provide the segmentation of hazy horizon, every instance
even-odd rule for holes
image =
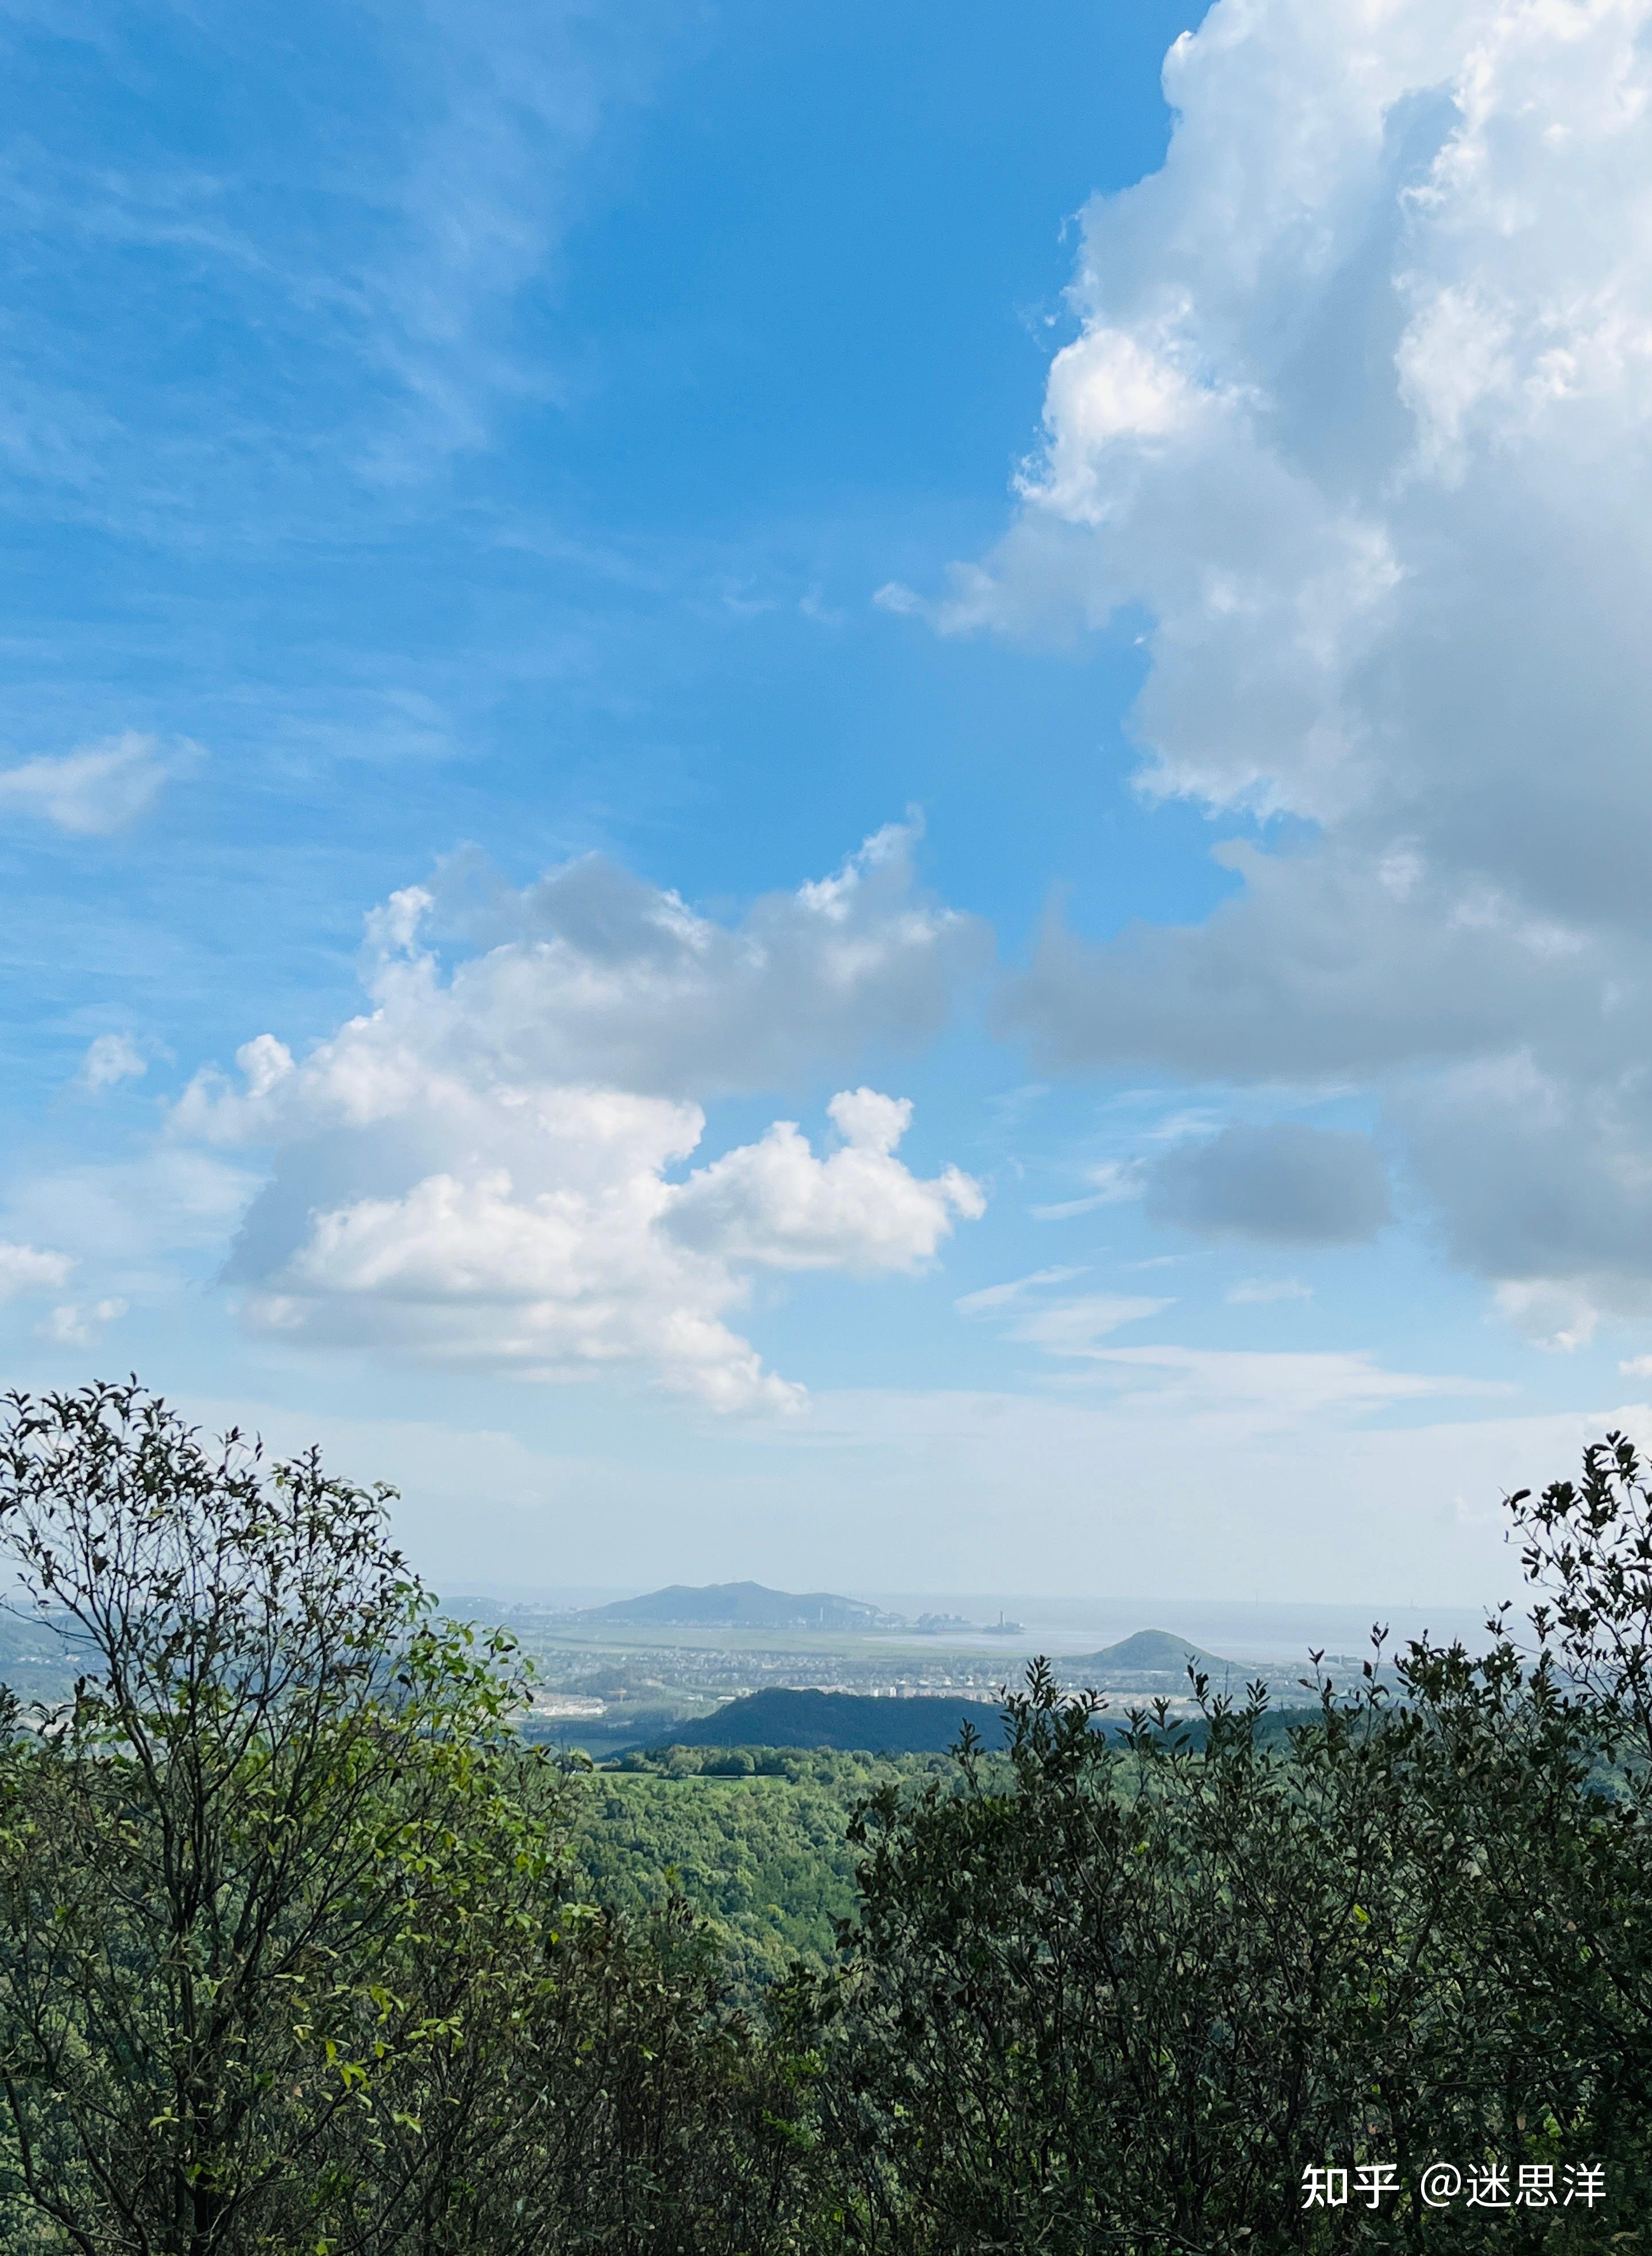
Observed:
[[[1163,1597],[1056,1597],[1025,1593],[887,1592],[855,1584],[832,1589],[831,1595],[861,1599],[916,1619],[922,1611],[961,1611],[979,1631],[988,1628],[1000,1611],[1022,1623],[1019,1633],[1001,1641],[962,1632],[925,1632],[924,1648],[1003,1652],[1006,1658],[1043,1652],[1055,1656],[1091,1651],[1143,1629],[1161,1629],[1236,1660],[1288,1660],[1316,1649],[1362,1657],[1370,1651],[1369,1632],[1379,1624],[1388,1632],[1388,1650],[1426,1633],[1445,1643],[1459,1639],[1473,1650],[1488,1642],[1484,1615],[1472,1609],[1415,1604],[1363,1610],[1350,1605],[1283,1604],[1267,1599],[1206,1603]],[[587,1610],[670,1586],[649,1583],[633,1587],[515,1589],[503,1585],[441,1593],[444,1604],[461,1608],[466,1599]],[[742,1633],[752,1645],[762,1645],[764,1632],[756,1627]],[[857,1643],[875,1644],[881,1632],[855,1632]]]

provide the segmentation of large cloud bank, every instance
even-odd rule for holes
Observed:
[[[1648,0],[1224,0],[1170,53],[1164,79],[1177,119],[1163,171],[1088,211],[1074,297],[1083,331],[1051,366],[1044,453],[1026,471],[1017,521],[995,556],[957,575],[941,624],[1044,631],[1141,609],[1151,666],[1137,713],[1147,792],[1308,820],[1307,846],[1226,849],[1241,887],[1202,927],[1133,929],[1100,948],[1054,932],[1011,1002],[1011,1021],[1058,1064],[1143,1066],[1229,1083],[1361,1084],[1379,1090],[1409,1175],[1456,1257],[1498,1284],[1507,1307],[1541,1328],[1581,1336],[1596,1311],[1652,1308],[1652,6]]]
[[[906,829],[882,832],[832,878],[763,901],[731,928],[594,859],[489,903],[495,941],[446,970],[424,934],[439,904],[422,888],[399,893],[370,920],[369,1008],[299,1060],[269,1033],[242,1047],[236,1075],[197,1075],[172,1117],[178,1138],[269,1151],[271,1174],[245,1218],[229,1269],[254,1327],[314,1344],[375,1344],[400,1355],[552,1378],[630,1366],[720,1408],[790,1407],[801,1398],[726,1321],[761,1271],[906,1272],[927,1263],[959,1219],[981,1212],[981,1189],[956,1168],[919,1178],[896,1154],[910,1121],[910,1103],[865,1087],[841,1090],[827,1106],[832,1134],[821,1155],[791,1120],[684,1174],[706,1130],[701,1096],[766,1087],[868,1046],[931,1033],[981,954],[978,930],[914,890]]]

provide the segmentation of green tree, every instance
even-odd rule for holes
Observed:
[[[1260,1686],[1180,1727],[1161,1708],[1117,1726],[1039,1664],[1009,1708],[1009,1749],[989,1757],[967,1736],[949,1766],[742,1754],[738,1776],[572,1773],[523,1746],[511,1724],[524,1692],[510,1644],[446,1623],[386,1538],[386,1492],[334,1480],[313,1454],[275,1466],[236,1435],[209,1444],[134,1385],[11,1402],[0,1442],[0,1529],[16,1591],[78,1660],[74,1694],[25,1718],[0,1697],[0,2231],[42,2256],[805,2256],[1313,2251],[1589,2249],[1636,2231],[1652,2180],[1652,1495],[1640,1456],[1619,1435],[1587,1453],[1582,1480],[1513,1500],[1536,1605],[1534,1650],[1501,1618],[1486,1653],[1416,1646],[1347,1697],[1322,1683],[1307,1721],[1280,1717]],[[1495,2194],[1496,2173],[1601,2166],[1606,2197],[1588,2207],[1419,2207],[1417,2174],[1433,2161]],[[731,1973],[756,1998],[793,1936],[812,1946],[851,1877],[836,1831],[843,1796],[878,1778],[848,1829],[859,1892],[834,1972],[800,1969],[769,1990],[763,2024],[733,2004]],[[1375,2207],[1304,2208],[1303,2170],[1387,2164],[1397,2184]]]
[[[1015,1700],[1007,1761],[961,1748],[953,1777],[912,1798],[886,1787],[860,1815],[861,1913],[834,1981],[797,1981],[783,2005],[823,2048],[822,2107],[849,2243],[889,2252],[1271,2250],[1589,2247],[1638,2224],[1651,2182],[1648,2127],[1652,1889],[1644,1762],[1648,1505],[1639,1463],[1615,1437],[1583,1483],[1515,1501],[1530,1569],[1556,1590],[1534,1653],[1501,1632],[1487,1653],[1410,1646],[1391,1696],[1374,1665],[1353,1697],[1321,1685],[1318,1716],[1278,1738],[1260,1686],[1238,1704],[1200,1690],[1202,1728],[1177,1730],[1161,1710],[1107,1733],[1093,1695],[1068,1698],[1041,1663]],[[1396,2190],[1371,2206],[1304,2207],[1304,2168],[1394,2166]],[[1555,2173],[1556,2208],[1468,2206],[1471,2186],[1521,2167]],[[1433,2161],[1462,2171],[1461,2197],[1446,2211],[1424,2210],[1417,2181]],[[1567,2168],[1603,2167],[1606,2199],[1564,2207]]]
[[[397,2134],[417,2147],[436,2106],[460,2127],[417,2220],[381,2245],[397,2256],[819,2256],[824,2246],[809,2221],[817,2159],[806,2119],[810,2090],[805,2068],[728,2004],[721,1954],[706,1928],[678,1898],[651,1914],[630,1919],[585,1901],[563,1906],[553,1928],[518,1940],[518,1956],[536,1978],[507,1984],[515,2002],[510,2027],[496,2017],[488,2041],[443,2053],[418,2119],[404,2113]]]
[[[271,1467],[236,1435],[210,1446],[135,1385],[32,1399],[15,1395],[0,1445],[0,1533],[24,1594],[77,1653],[81,1673],[73,1700],[9,1738],[0,1783],[0,2080],[15,2171],[29,2206],[85,2256],[187,2256],[271,2244],[328,2214],[350,2217],[353,2186],[370,2176],[381,2221],[412,2203],[442,2158],[439,2124],[415,2147],[400,2144],[401,2179],[384,2178],[387,2117],[432,2052],[452,2043],[490,1978],[475,1939],[499,1903],[503,1875],[541,1877],[552,1858],[547,1833],[522,1824],[523,1766],[505,1725],[515,1692],[505,1645],[432,1619],[430,1600],[384,1538],[385,1495],[327,1477],[313,1454]]]
[[[24,1597],[80,1660],[74,1696],[23,1728],[11,1703],[0,1750],[0,2173],[13,2242],[83,2256],[780,2256],[794,2250],[809,2157],[791,2068],[729,2004],[725,1966],[710,1932],[676,1899],[630,1920],[595,1903],[565,1849],[566,1780],[511,1729],[524,1695],[510,1641],[444,1622],[385,1534],[388,1492],[329,1477],[313,1453],[273,1466],[237,1435],[209,1444],[135,1385],[11,1402],[0,1447],[0,1532]]]

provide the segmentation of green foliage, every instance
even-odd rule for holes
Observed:
[[[825,2048],[826,2140],[843,2168],[845,2228],[855,2245],[893,2252],[1323,2249],[1443,2247],[1585,2249],[1639,2224],[1652,2176],[1647,2107],[1652,2075],[1652,1907],[1643,1766],[1615,1794],[1599,1769],[1603,1750],[1643,1745],[1647,1498],[1634,1453],[1615,1441],[1576,1492],[1563,1485],[1526,1510],[1532,1568],[1558,1580],[1557,1649],[1523,1659],[1506,1638],[1484,1656],[1411,1646],[1391,1700],[1373,1667],[1356,1698],[1323,1689],[1318,1717],[1270,1745],[1261,1689],[1241,1706],[1206,1696],[1199,1737],[1138,1716],[1121,1741],[1094,1731],[1091,1701],[1065,1702],[1042,1665],[1010,1707],[1009,1777],[966,1748],[953,1779],[912,1801],[875,1794],[854,1828],[867,1853],[861,1916],[835,1980],[793,1983],[786,2006]],[[1602,2163],[1609,2197],[1599,2208],[1420,2212],[1417,2175],[1431,2161],[1510,2168]],[[1402,2192],[1371,2210],[1304,2207],[1304,2167],[1392,2162]]]
[[[34,2203],[82,2248],[211,2248],[290,2213],[306,2182],[350,2172],[339,2150],[343,2119],[373,2124],[409,2058],[436,2046],[465,1999],[471,1925],[500,1865],[529,1854],[517,1816],[517,1761],[506,1754],[504,1653],[427,1618],[425,1597],[380,1538],[383,1498],[326,1478],[313,1457],[268,1470],[235,1437],[211,1451],[136,1389],[100,1389],[37,1406],[18,1399],[0,1462],[0,1519],[29,1596],[70,1627],[85,1669],[69,1702],[8,1747],[1,1790],[1,2081],[23,2182]],[[409,1976],[434,1947],[449,1971],[439,1995]]]
[[[13,1402],[0,1442],[0,1535],[35,1611],[18,1648],[43,1687],[42,1637],[72,1656],[74,1681],[25,1717],[0,1696],[0,2240],[36,2256],[1168,2256],[1634,2247],[1652,2182],[1652,1504],[1639,1456],[1618,1436],[1587,1454],[1582,1480],[1514,1500],[1529,1573],[1541,1587],[1537,1652],[1416,1647],[1303,1717],[1208,1695],[1189,1725],[1158,1710],[1119,1724],[1037,1666],[1009,1708],[1009,1749],[988,1753],[970,1732],[948,1759],[682,1745],[605,1769],[526,1746],[513,1724],[524,1690],[510,1641],[444,1622],[385,1538],[384,1494],[332,1480],[313,1456],[272,1467],[235,1436],[209,1446],[135,1386]],[[1438,2160],[1478,2169],[1601,2165],[1606,2198],[1592,2208],[1418,2210],[1417,2173]],[[1393,2165],[1398,2189],[1374,2207],[1304,2208],[1304,2168]]]
[[[965,1721],[972,1719],[995,1737],[999,1720],[997,1709],[956,1696],[921,1696],[895,1699],[846,1692],[770,1687],[731,1701],[711,1716],[674,1727],[677,1744],[735,1750],[759,1740],[770,1745],[872,1752],[882,1754],[944,1752],[953,1745]]]
[[[12,2201],[40,2246],[98,2256],[203,2256],[252,2249],[460,2251],[484,2245],[694,2246],[699,2225],[680,2151],[715,2098],[715,2125],[735,2122],[752,2047],[720,2013],[721,1991],[706,1953],[670,1907],[643,1945],[578,1900],[559,1845],[559,1786],[509,1728],[521,1695],[508,1641],[433,1620],[428,1598],[384,1540],[384,1495],[328,1479],[313,1456],[270,1468],[235,1436],[211,1449],[136,1386],[33,1401],[17,1397],[0,1449],[0,1522],[26,1592],[77,1643],[83,1671],[72,1700],[0,1752],[0,2072]],[[510,2155],[524,2186],[515,2224],[493,2215]],[[744,2153],[714,2202],[722,2215],[752,2170]],[[572,2185],[579,2230],[561,2231]]]
[[[798,1959],[822,1969],[834,1959],[838,1923],[853,1914],[859,1851],[847,1837],[859,1802],[885,1781],[905,1788],[934,1776],[940,1765],[926,1757],[876,1760],[829,1753],[709,1749],[671,1750],[654,1764],[641,1755],[587,1779],[567,1804],[571,1846],[598,1897],[622,1910],[642,1912],[657,1908],[674,1891],[711,1925],[726,1949],[735,1993],[751,2005]]]
[[[389,2256],[804,2256],[797,2228],[815,2175],[798,2110],[803,2090],[784,2049],[765,2046],[750,2020],[729,2008],[718,1948],[679,1898],[654,1914],[629,1921],[584,1900],[558,1906],[552,1925],[524,1921],[515,1933],[489,1938],[498,1980],[492,2011],[479,2017],[467,2041],[443,2048],[391,2117],[379,2182],[362,2182],[350,2220],[357,2246]],[[421,2202],[392,2215],[379,2189],[418,2180]]]

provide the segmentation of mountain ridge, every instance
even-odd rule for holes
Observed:
[[[812,1688],[770,1687],[730,1702],[712,1716],[673,1728],[667,1745],[702,1747],[773,1747],[875,1753],[943,1753],[953,1748],[967,1719],[991,1746],[1002,1742],[1002,1709],[997,1700],[976,1702],[961,1696],[922,1695],[896,1698]]]
[[[903,1625],[902,1619],[869,1603],[825,1591],[798,1593],[773,1590],[752,1581],[740,1581],[699,1586],[672,1584],[639,1596],[580,1611],[581,1620],[670,1626],[777,1628],[866,1629]]]

